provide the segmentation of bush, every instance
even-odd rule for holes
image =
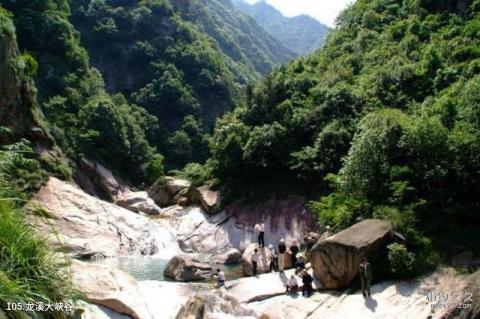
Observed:
[[[26,200],[32,192],[40,187],[46,179],[46,174],[36,157],[28,141],[23,140],[15,144],[6,146],[0,150],[0,198],[10,198],[14,197],[20,200]]]
[[[22,217],[23,211],[12,209],[8,202],[0,199],[0,309],[7,309],[7,303],[20,303],[25,306],[29,303],[37,304],[41,302],[54,304],[58,302],[72,302],[80,296],[73,288],[70,280],[66,261],[59,259],[58,255],[51,253],[46,241],[35,233],[31,226],[27,225]],[[68,314],[64,312],[31,312],[15,311],[9,313],[9,318],[67,318]]]
[[[197,187],[202,185],[206,183],[210,176],[210,172],[208,168],[204,165],[196,163],[189,163],[181,170],[177,170],[170,172],[178,178],[189,180],[192,184],[193,187]]]
[[[145,179],[147,183],[152,184],[161,176],[164,174],[164,168],[163,161],[164,163],[164,158],[162,155],[158,154],[154,154],[152,159],[149,164],[148,162],[146,169],[145,170]]]
[[[404,245],[397,243],[393,243],[387,246],[388,251],[388,255],[389,269],[392,275],[397,278],[403,278],[411,276],[414,272],[415,255],[407,250],[407,249]]]
[[[0,152],[0,309],[7,309],[7,303],[19,303],[24,306],[30,303],[37,304],[41,301],[45,304],[72,301],[80,296],[73,287],[70,279],[66,261],[52,252],[45,239],[37,235],[34,229],[24,221],[24,212],[20,207],[45,180],[46,174],[26,140],[5,147]],[[12,311],[8,313],[8,318],[67,318],[67,313],[57,312],[32,312]],[[0,318],[3,318],[1,310]]]

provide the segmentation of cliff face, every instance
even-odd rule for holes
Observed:
[[[35,61],[30,57],[20,56],[15,35],[15,30],[12,22],[4,13],[0,12],[0,125],[9,128],[13,134],[7,134],[3,132],[0,135],[0,144],[4,144],[11,143],[21,138],[26,138],[38,146],[49,147],[54,145],[53,139],[48,133],[43,124],[43,115],[36,102],[36,91],[32,78],[28,75],[29,69],[34,68]]]

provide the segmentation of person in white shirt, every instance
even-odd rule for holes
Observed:
[[[263,221],[260,223],[255,225],[255,229],[258,233],[258,243],[260,247],[265,247],[265,242],[264,235],[265,225]]]
[[[259,256],[258,249],[255,249],[253,255],[252,253],[251,259],[253,270],[253,275],[256,276],[257,276],[257,269],[259,258]]]
[[[298,289],[298,284],[297,280],[293,274],[292,274],[290,278],[288,280],[286,284],[286,292],[296,292]]]

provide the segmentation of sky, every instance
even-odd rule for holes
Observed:
[[[331,27],[333,27],[337,15],[352,2],[355,2],[352,0],[266,0],[266,2],[275,7],[285,15],[289,17],[303,14],[307,14],[315,18],[321,22]],[[250,3],[258,2],[260,0],[245,0]]]

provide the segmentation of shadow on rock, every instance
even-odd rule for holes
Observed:
[[[368,309],[373,312],[375,312],[378,305],[378,302],[374,299],[371,297],[369,297],[365,299],[365,304]]]

